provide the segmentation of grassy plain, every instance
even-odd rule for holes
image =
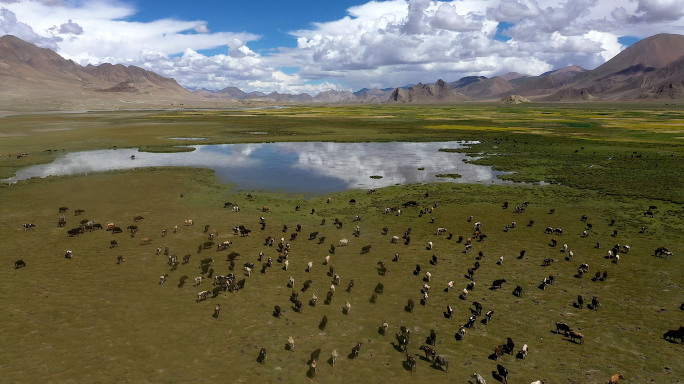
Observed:
[[[370,195],[358,190],[322,196],[289,195],[239,189],[219,184],[210,170],[159,168],[32,180],[0,188],[0,237],[4,250],[0,272],[0,305],[3,309],[0,350],[0,382],[274,382],[406,382],[417,379],[402,365],[406,355],[397,350],[394,335],[402,325],[413,330],[408,352],[417,356],[421,382],[467,382],[475,371],[493,383],[496,363],[487,357],[510,336],[518,346],[527,343],[531,352],[525,361],[506,355],[499,361],[509,369],[511,382],[602,383],[619,371],[632,383],[681,383],[682,345],[662,340],[663,332],[683,326],[680,305],[684,302],[682,248],[684,243],[682,109],[675,106],[585,105],[574,106],[387,106],[307,107],[255,110],[151,111],[9,116],[0,125],[0,177],[10,177],[18,167],[49,161],[63,151],[150,146],[157,151],[185,143],[168,137],[205,137],[205,143],[268,141],[314,141],[479,140],[469,150],[481,163],[516,172],[508,178],[562,184],[546,186],[413,185],[384,188]],[[240,253],[234,273],[247,281],[244,291],[224,293],[200,303],[194,302],[198,291],[212,288],[210,278],[195,288],[191,280],[200,275],[199,260],[211,257],[214,274],[230,273],[225,251],[197,249],[206,240],[205,223],[219,232],[218,241],[233,240],[231,250]],[[262,244],[267,235],[289,239],[297,223],[304,229],[292,243],[289,271],[277,263],[264,274],[257,269],[250,278],[241,273],[241,263],[255,261],[260,251],[276,260],[278,251]],[[96,230],[70,239],[57,225],[58,207],[68,206],[66,229],[85,219],[140,227],[136,237]],[[418,349],[433,328],[437,334],[436,353],[450,357],[449,373],[441,372],[419,357]],[[322,302],[332,281],[322,263],[331,245],[343,238],[351,239],[349,247],[338,247],[331,260],[343,282],[329,306]],[[472,300],[495,312],[491,324],[477,323],[460,342],[453,336],[470,315]],[[292,289],[285,286],[292,275],[297,291],[308,278],[313,288],[299,295],[307,302],[312,292],[319,297],[318,305],[296,313],[288,300]],[[455,238],[472,234],[471,214],[489,237],[466,254]],[[464,302],[457,295],[470,281],[463,276],[481,250],[485,255],[475,276],[476,287]],[[559,320],[583,332],[586,341],[581,346],[551,331]],[[159,245],[180,256],[192,254],[190,262],[170,272],[166,256],[153,254]],[[575,252],[572,262],[549,243],[552,236],[543,232],[548,226],[565,230],[557,239]],[[632,251],[615,264],[603,256],[614,243],[629,244]],[[578,294],[600,299],[599,311],[572,307]],[[382,214],[385,208],[411,200],[420,202],[399,216]],[[423,272],[432,272],[430,302],[420,305]],[[322,349],[317,377],[306,375],[311,351]],[[411,226],[411,244],[390,244],[390,235],[400,235]],[[676,253],[671,259],[655,258],[652,251],[663,244]],[[253,230],[249,237],[232,236],[231,228],[241,224]],[[555,274],[557,283],[542,290],[536,287],[548,274]],[[581,279],[574,277],[578,264],[589,263],[590,274]],[[593,227],[586,238],[580,236],[586,225],[578,219],[585,213]],[[502,291],[487,290],[492,280],[507,278]],[[364,342],[358,359],[347,358],[355,342]],[[435,234],[436,227],[446,227],[456,236],[451,240]],[[267,347],[269,357],[263,365],[256,362],[260,347]],[[376,303],[369,302],[378,282],[385,286]],[[315,230],[327,238],[323,244],[306,239]],[[334,368],[326,361],[334,348],[341,354]],[[596,270],[609,272],[607,281],[591,281]],[[439,203],[433,214],[419,216],[418,209]],[[239,202],[240,213],[222,207],[226,201]],[[391,325],[387,336],[377,333],[383,319]],[[275,304],[286,310],[280,320],[271,315]],[[510,294],[517,284],[526,290],[521,299]],[[28,267],[16,270],[11,267],[17,258],[26,261]],[[514,206],[530,201],[525,213],[513,213]],[[295,337],[295,352],[285,350],[288,336]],[[641,214],[651,205],[657,206],[654,219]],[[409,298],[418,304],[411,314],[403,308]],[[378,275],[377,261],[387,263],[387,275]],[[447,304],[455,308],[452,320],[443,316]],[[324,314],[330,319],[324,331],[317,327]],[[457,283],[452,293],[442,291],[451,279]],[[353,293],[343,290],[351,278],[356,282]],[[34,231],[23,231],[21,223],[36,223]],[[221,316],[212,318],[214,305],[221,304]],[[152,245],[140,246],[142,236],[154,239]],[[341,311],[346,300],[353,306],[349,315]],[[260,232],[259,217],[266,216],[267,228]],[[170,274],[167,284],[157,284],[163,273]],[[63,257],[67,248],[75,252],[72,261]],[[161,229],[180,229],[162,238]],[[540,266],[549,257],[557,260],[549,267]],[[351,235],[357,223],[362,231],[358,238]],[[313,272],[305,272],[307,261],[314,261]],[[196,226],[183,226],[184,219],[194,219]],[[359,253],[363,245],[373,246],[368,254]],[[426,241],[434,241],[434,250],[425,250]],[[412,273],[417,263],[423,268],[419,276]],[[336,217],[344,223],[341,229],[332,224]],[[437,265],[428,264],[432,254],[438,257]],[[76,209],[85,209],[83,216],[73,216]],[[517,228],[503,231],[514,220]],[[114,238],[121,246],[108,248]],[[119,254],[127,261],[116,265]],[[146,218],[133,224],[137,214]],[[396,251],[400,261],[390,262]],[[524,248],[525,258],[515,258]]]

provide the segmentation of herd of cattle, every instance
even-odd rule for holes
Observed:
[[[262,244],[266,252],[259,252],[254,261],[244,261],[239,268],[236,263],[245,257],[236,252],[242,238],[248,237],[252,231],[241,224],[232,228],[231,240],[214,243],[220,232],[206,224],[202,236],[207,237],[200,244],[197,251],[215,249],[214,253],[231,250],[226,257],[228,273],[222,274],[214,273],[215,257],[205,257],[199,262],[200,275],[193,279],[193,287],[199,287],[207,279],[213,280],[213,288],[200,290],[194,298],[197,303],[219,297],[222,292],[237,292],[244,288],[246,281],[256,269],[255,263],[261,263],[261,275],[277,265],[285,277],[291,262],[305,268],[312,278],[304,281],[301,289],[296,289],[295,280],[291,275],[287,285],[292,291],[290,301],[294,312],[304,312],[304,305],[299,297],[314,285],[321,286],[321,280],[312,273],[314,266],[313,261],[290,257],[296,248],[298,234],[304,230],[299,223],[286,242],[287,224],[277,229],[283,235],[269,235]],[[456,238],[443,223],[438,223],[431,217],[428,225],[443,224],[430,231],[437,237],[425,239],[425,250],[430,252],[449,243],[465,256],[487,239],[484,229],[493,230],[480,221],[472,223],[472,233]],[[421,278],[416,285],[416,296],[409,296],[404,311],[414,312],[415,300],[426,308],[436,290],[431,290],[432,273],[454,273],[440,268],[442,259],[433,254],[428,260],[429,268],[418,264],[405,271]],[[495,346],[489,358],[497,363],[491,375],[498,381],[507,383],[509,370],[497,361],[505,354],[515,355],[519,359],[525,359],[531,349],[526,342],[516,352],[514,341],[509,336],[503,343]],[[476,279],[477,271],[486,260],[484,253],[481,249],[475,257],[473,267],[467,269],[465,276],[468,282],[462,290],[458,290],[460,299],[464,301],[475,288],[477,281],[491,290],[503,289],[506,279],[501,277],[486,285]],[[449,356],[437,354],[436,334],[433,329],[424,343],[417,349],[425,354],[424,360],[434,368],[449,372]],[[411,372],[416,371],[418,363],[408,348],[412,338],[410,328],[401,326],[392,343],[404,355],[403,366]],[[377,214],[397,216],[413,213],[413,207],[419,217],[432,216],[439,207],[435,201],[424,208],[418,208],[419,202],[410,201],[402,204],[403,212],[398,206],[384,208]],[[332,264],[336,249],[331,243],[328,255],[321,261],[327,268],[326,276],[331,279],[325,284],[330,284],[324,303],[330,305],[342,280]],[[160,275],[158,284],[163,285],[180,265],[189,264],[192,255],[187,253],[179,263],[177,255],[167,247],[159,246],[154,255],[167,255],[169,270]],[[414,229],[409,226],[401,236],[390,236],[388,227],[367,229],[388,235],[387,246],[394,254],[393,262],[399,263],[399,252],[395,252],[399,243],[409,246]],[[109,223],[105,226],[91,220],[83,220],[78,227],[67,230],[67,236],[71,237],[102,229],[115,234],[124,232],[119,226]],[[559,250],[567,262],[572,262],[574,254],[566,242],[558,248],[559,238],[570,238],[561,228],[548,227],[543,233],[554,237],[548,239],[548,246]],[[456,342],[464,340],[469,329],[474,327],[484,308],[484,303],[474,301],[469,309],[471,315],[458,328],[454,335]],[[579,345],[593,338],[562,322],[556,322],[554,332]],[[617,265],[621,255],[630,253],[629,245],[614,244],[603,256]],[[311,354],[307,375],[314,376],[319,368],[320,348]],[[663,339],[684,342],[684,327],[666,332]],[[320,235],[327,221],[323,219],[318,230],[310,233],[307,240],[316,240],[319,245],[325,243],[326,237]],[[167,228],[159,228],[160,238],[146,237],[139,240],[139,246],[149,245],[167,236]],[[356,359],[361,352],[362,341],[348,345],[349,359]],[[555,283],[556,277],[550,274],[543,277],[537,288],[544,290]],[[135,237],[139,223],[145,219],[137,215],[127,228],[131,238]],[[360,238],[361,216],[353,215],[353,221],[357,223],[352,233],[353,238]],[[263,216],[259,218],[260,233],[269,233],[273,228],[267,224],[268,220]],[[672,257],[672,251],[662,246],[653,251],[656,257]],[[581,263],[577,268],[576,280],[591,270],[588,263]],[[379,282],[373,291],[370,303],[375,303],[385,287]],[[381,260],[376,265],[378,276],[387,276],[387,264]],[[338,248],[349,247],[356,242],[345,237],[335,242]],[[494,310],[488,308],[480,322],[485,326],[491,322]],[[390,324],[379,318],[379,335],[386,336]],[[256,360],[264,365],[267,360],[267,347],[262,347]],[[581,236],[586,238],[593,227],[584,215],[579,219],[587,224]],[[517,284],[511,292],[519,298],[524,295],[525,288]],[[376,250],[368,244],[361,244],[360,254],[368,254]],[[284,313],[283,307],[276,305],[271,315],[280,319]],[[608,271],[596,272],[594,281],[606,281]],[[331,353],[327,363],[334,366],[339,353],[335,348]],[[351,316],[351,303],[346,299],[341,314]],[[295,352],[295,339],[290,335],[286,344],[289,351]],[[65,226],[65,207],[59,209],[59,226]],[[451,279],[442,291],[448,295],[457,283]],[[579,310],[584,307],[584,299],[580,294],[573,306]],[[590,308],[597,311],[600,305],[597,297],[592,296]],[[514,209],[516,214],[523,213],[529,203],[525,202]],[[319,299],[313,292],[308,305],[315,308]],[[241,212],[237,204],[225,203],[224,208],[232,208],[232,212]],[[336,217],[334,227],[337,234],[341,233],[342,222]],[[328,322],[327,316],[323,316],[319,324],[320,330],[325,330]],[[17,269],[27,267],[25,260],[17,260],[13,266]],[[472,376],[478,384],[485,384],[485,379],[475,372]],[[513,220],[502,229],[507,233],[517,226]],[[350,279],[346,291],[350,295],[355,287],[354,279]],[[617,383],[623,376],[618,373],[610,377],[610,383]],[[449,305],[444,313],[445,318],[452,318],[453,308]],[[555,260],[547,257],[541,265],[548,268]],[[25,231],[34,230],[36,226],[30,223],[22,225]],[[220,304],[216,304],[212,317],[219,318]],[[190,218],[182,223],[187,227],[194,227],[195,222]],[[496,265],[503,266],[505,257],[499,256]],[[119,245],[117,240],[110,240],[109,249]],[[362,207],[358,212],[367,215],[374,214]],[[74,253],[69,249],[64,258],[72,259]],[[534,231],[534,220],[529,220],[527,227]],[[521,250],[517,259],[523,259],[527,251]],[[126,260],[121,256],[117,256],[117,265]],[[262,213],[272,212],[269,207],[263,206]],[[174,234],[180,230],[177,225],[172,228]],[[77,210],[76,216],[83,214],[85,210]],[[357,200],[351,199],[348,204],[355,205]],[[467,221],[474,222],[474,217],[468,216]],[[508,201],[501,207],[508,210]],[[433,270],[423,272],[422,267]],[[548,214],[553,215],[555,210],[551,209]],[[594,248],[602,248],[598,242]],[[180,287],[185,283],[181,277]]]

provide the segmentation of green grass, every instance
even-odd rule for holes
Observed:
[[[663,124],[681,118],[681,111],[657,106],[644,109],[527,105],[523,107],[417,107],[405,106],[330,108],[305,107],[257,111],[152,112],[10,117],[0,127],[0,171],[7,176],[21,166],[49,161],[63,151],[131,146],[172,147],[179,144],[167,137],[207,137],[211,143],[257,140],[481,140],[467,151],[485,156],[474,161],[517,172],[510,179],[562,183],[549,186],[489,186],[445,183],[388,187],[374,193],[351,191],[311,197],[245,190],[219,184],[211,171],[203,169],[157,168],[30,180],[0,188],[0,241],[4,246],[0,274],[2,382],[270,382],[408,382],[467,382],[475,371],[492,383],[496,362],[487,358],[509,336],[517,345],[528,344],[531,352],[525,361],[506,355],[499,361],[509,369],[511,382],[602,383],[619,371],[632,383],[677,383],[680,379],[682,346],[661,339],[664,332],[682,325],[684,217],[681,195],[681,149],[675,130],[615,129],[616,120],[636,126],[630,119],[644,119]],[[247,281],[244,291],[224,293],[200,303],[194,302],[198,291],[212,288],[210,279],[193,288],[202,258],[214,258],[211,267],[216,275],[230,273],[225,251],[197,249],[207,239],[204,224],[220,232],[217,241],[233,240],[230,250],[240,253],[234,273]],[[403,368],[404,354],[393,346],[400,325],[413,330],[408,352],[415,355],[432,328],[437,332],[436,353],[450,357],[450,371],[445,374],[418,357],[418,377]],[[65,231],[84,219],[127,227],[138,214],[144,216],[136,236],[99,231],[68,238]],[[292,245],[288,272],[278,263],[261,275],[258,252],[277,259],[278,251],[263,245],[265,236],[282,237]],[[490,325],[477,323],[460,342],[453,336],[468,318],[472,300],[495,312]],[[331,246],[343,238],[351,240],[348,247],[337,247],[331,263],[343,281],[330,305],[322,303],[331,281],[323,262]],[[300,296],[306,304],[312,291],[320,298],[317,306],[295,313],[288,299],[292,290],[285,286],[292,275],[297,291],[308,278],[313,288]],[[428,125],[453,125],[456,117],[471,125],[485,115],[499,128],[519,124],[518,131],[424,128]],[[457,237],[471,237],[474,221],[482,221],[487,238],[466,255]],[[465,302],[457,298],[479,251],[485,255],[475,276],[476,286]],[[566,322],[586,335],[583,346],[552,332],[556,321]],[[574,251],[574,259],[567,262],[543,230],[562,226],[565,235],[555,237]],[[180,256],[192,254],[190,262],[171,272],[165,255],[153,255],[159,245]],[[632,246],[617,265],[602,256],[615,242]],[[572,308],[577,295],[600,298],[599,311]],[[418,304],[425,270],[432,273],[430,300],[426,306]],[[311,351],[322,349],[318,375],[313,380],[306,376]],[[418,208],[403,208],[401,217],[383,211],[411,200],[419,202]],[[652,257],[653,250],[663,244],[676,253],[669,260]],[[411,245],[390,244],[390,236],[401,236],[410,225]],[[540,291],[537,286],[548,274],[556,275],[557,284]],[[74,129],[46,131],[46,136],[22,134],[30,129],[67,127]],[[244,225],[253,231],[249,237],[232,236],[232,227]],[[591,272],[582,279],[574,277],[578,264],[589,263]],[[249,260],[258,266],[250,278],[242,274],[241,265]],[[68,207],[66,228],[57,227],[60,206]],[[508,279],[502,290],[492,291],[486,287],[499,277]],[[346,358],[355,342],[364,342],[358,359]],[[580,215],[587,214],[593,227],[585,239]],[[535,116],[559,120],[539,131]],[[369,300],[379,281],[385,286],[375,305]],[[608,270],[608,281],[592,282],[593,272]],[[341,353],[335,368],[326,363],[333,348]],[[256,362],[261,346],[269,351],[265,365]],[[447,227],[455,238],[435,235],[436,227]],[[321,244],[307,239],[314,230],[327,239]],[[384,261],[389,269],[384,277],[377,273],[377,261]],[[281,320],[271,316],[275,304],[286,310]],[[391,325],[387,336],[377,333],[383,319]],[[403,310],[409,297],[417,303],[413,314]],[[650,205],[657,205],[654,219],[641,214]],[[526,290],[521,299],[510,294],[517,284]],[[295,352],[285,350],[288,335],[295,338]],[[226,201],[239,203],[240,213],[223,207]],[[455,308],[452,320],[442,316],[448,304]],[[330,319],[324,332],[317,327],[324,314]],[[297,223],[303,228],[295,240],[288,241]],[[561,123],[588,120],[591,128]],[[436,203],[438,208],[424,216],[417,212]],[[442,291],[451,279],[457,283],[451,294]],[[611,126],[592,120],[597,116],[611,118]],[[528,201],[525,213],[514,213],[514,207]],[[211,318],[215,304],[221,304],[220,318]],[[35,231],[23,231],[22,223],[36,223]],[[259,216],[265,216],[268,228],[259,231]],[[12,266],[18,258],[28,265],[16,271]],[[341,312],[346,300],[353,306],[348,316]],[[356,282],[352,294],[344,289],[351,278]],[[169,273],[168,283],[159,286],[159,275]],[[555,258],[551,267],[541,267],[542,259]],[[143,236],[153,238],[152,245],[140,246]],[[67,248],[75,252],[72,261],[63,258]],[[439,258],[436,267],[428,264],[433,253]],[[368,255],[359,252],[364,245],[373,245]],[[417,263],[423,268],[418,277],[412,273]],[[116,239],[121,247],[109,249],[111,239]],[[340,229],[332,225],[336,217],[344,223]],[[312,273],[304,272],[308,261],[314,264]],[[239,133],[269,131],[268,136]],[[185,219],[193,219],[196,226],[183,226]],[[427,241],[435,242],[432,252],[425,249]],[[29,157],[6,156],[29,151]],[[515,259],[522,249],[527,251],[524,259]],[[85,209],[84,215],[74,216],[75,209]],[[351,235],[358,223],[361,236]],[[517,228],[503,231],[514,220]],[[127,261],[116,265],[119,254]],[[398,251],[399,262],[390,261]]]

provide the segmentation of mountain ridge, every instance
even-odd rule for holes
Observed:
[[[657,34],[639,41],[595,69],[589,70],[573,65],[549,71],[538,76],[529,76],[513,72],[489,78],[482,76],[466,76],[449,83],[441,79],[433,83],[421,83],[391,88],[364,88],[355,92],[335,90],[324,91],[316,95],[251,92],[245,92],[236,87],[229,87],[216,91],[198,90],[192,91],[181,86],[176,81],[140,67],[109,63],[81,66],[60,56],[52,50],[41,48],[10,35],[0,37],[0,101],[10,107],[30,108],[28,101],[43,101],[47,108],[65,109],[89,106],[95,108],[117,107],[134,105],[181,105],[216,106],[253,103],[453,103],[484,100],[495,101],[515,94],[534,101],[656,100],[684,98],[684,36],[675,34]]]

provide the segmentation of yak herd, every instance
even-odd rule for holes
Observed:
[[[255,279],[261,274],[279,273],[291,291],[289,304],[283,302],[273,308],[272,317],[282,319],[290,308],[296,313],[315,310],[319,299],[313,291],[309,299],[301,298],[309,290],[329,285],[323,303],[330,306],[337,296],[336,289],[343,282],[334,265],[336,247],[332,243],[327,253],[320,256],[327,278],[315,273],[318,262],[291,255],[310,244],[322,245],[331,232],[339,236],[339,240],[334,242],[338,248],[358,246],[360,257],[365,258],[390,252],[394,256],[388,264],[382,259],[374,265],[379,279],[390,279],[390,273],[416,276],[414,294],[409,294],[403,303],[395,303],[409,313],[417,309],[416,301],[422,307],[428,307],[432,296],[448,295],[459,282],[451,279],[443,289],[434,289],[433,274],[458,274],[443,267],[446,256],[437,257],[433,252],[473,258],[473,266],[465,271],[463,284],[456,291],[462,304],[449,304],[443,314],[446,319],[452,319],[456,305],[468,308],[470,315],[454,326],[452,343],[462,342],[473,327],[490,327],[492,322],[504,322],[508,320],[505,315],[498,315],[493,321],[494,309],[487,302],[467,301],[469,296],[476,295],[475,285],[493,291],[506,291],[519,300],[532,288],[544,290],[555,285],[557,279],[554,274],[544,274],[537,285],[508,287],[504,256],[485,256],[486,231],[503,231],[506,235],[519,230],[515,220],[500,228],[491,228],[482,222],[475,222],[476,212],[464,219],[471,225],[471,232],[461,234],[457,238],[448,230],[449,222],[436,222],[434,215],[439,206],[437,202],[431,201],[427,192],[424,197],[424,208],[419,208],[421,204],[413,200],[397,206],[380,209],[375,213],[369,211],[367,206],[356,208],[357,199],[350,199],[348,211],[354,211],[350,219],[357,223],[351,234],[353,239],[345,238],[341,219],[335,218],[332,230],[327,227],[325,217],[307,236],[297,237],[305,228],[300,224],[274,227],[269,225],[269,220],[262,216],[257,224],[261,229],[254,232],[241,224],[223,230],[229,238],[216,243],[221,228],[212,230],[206,224],[201,235],[207,237],[198,245],[197,254],[212,249],[210,257],[203,257],[199,262],[200,275],[192,279],[194,287],[212,285],[207,289],[199,289],[193,299],[196,303],[216,299],[223,292],[237,292],[244,289],[247,279]],[[573,235],[558,227],[536,228],[534,219],[529,219],[526,230],[538,232],[540,238],[559,254],[560,262],[565,262],[578,273],[564,276],[566,288],[574,286],[570,280],[580,282],[585,274],[592,272],[603,262],[610,261],[617,272],[619,257],[630,254],[630,246],[617,243],[606,251],[602,261],[594,263],[586,262],[575,264],[572,249]],[[435,330],[431,330],[424,343],[419,342],[413,348],[411,327],[401,325],[390,341],[398,353],[397,359],[407,371],[413,372],[420,368],[421,361],[427,362],[433,369],[449,372],[449,356],[440,353]],[[409,226],[401,235],[391,235],[388,226],[363,229],[376,232],[386,239],[386,247],[373,247],[369,244],[357,244],[363,224],[360,215],[386,215],[387,222],[391,223],[391,217],[409,214],[417,216],[417,220],[429,235],[419,235]],[[497,381],[507,383],[509,371],[499,360],[506,355],[516,356],[506,363],[511,369],[511,376],[515,376],[515,361],[527,358],[529,351],[535,352],[527,343],[533,344],[540,334],[527,334],[518,351],[512,338],[508,337],[500,344],[494,345],[488,358],[493,361],[491,375]],[[596,335],[586,334],[564,322],[558,322],[540,333],[552,333],[565,338],[577,347],[596,339]],[[401,263],[399,255],[412,239],[413,234],[413,240],[424,241],[427,262],[408,268]],[[179,266],[190,263],[191,254],[186,254],[180,263],[177,256],[167,247],[159,246],[154,254],[168,256],[168,270],[162,271],[157,284],[164,285]],[[66,236],[73,237],[104,228],[114,234],[124,231],[112,222],[104,226],[90,220],[83,220],[80,226],[67,230]],[[371,355],[364,355],[362,349],[363,342],[359,340],[332,350],[327,363],[333,367],[339,355],[338,349],[349,351],[348,359],[371,359]],[[238,253],[241,239],[258,234],[266,235],[262,251],[253,257]],[[351,297],[366,294],[357,292],[353,276],[345,276],[346,292],[340,313],[352,317],[357,311],[352,311]],[[478,280],[478,271],[485,263],[491,268],[498,268],[501,277],[492,281]],[[313,378],[321,366],[319,361],[321,349],[312,352],[306,375]],[[684,326],[664,333],[663,339],[673,342],[684,342]],[[159,228],[160,237],[144,237],[137,242],[141,248],[167,237],[167,228]],[[500,208],[521,219],[529,203],[525,202],[510,210],[508,201]],[[588,237],[590,233],[597,233],[597,227],[587,222],[588,216],[577,217],[586,226],[576,237]],[[384,285],[379,281],[370,295],[369,305],[374,305],[384,292]],[[298,285],[288,268],[303,269],[310,277]],[[378,338],[385,338],[392,326],[383,319],[378,319]],[[127,228],[132,239],[143,221],[143,216],[134,216],[132,225]],[[267,354],[275,353],[262,346],[255,360],[261,364],[268,364]],[[296,338],[291,335],[284,340],[286,350],[295,353]],[[586,305],[592,310],[611,310],[602,308],[597,297],[593,296]],[[671,251],[661,245],[652,254],[665,258],[672,256]],[[593,280],[597,284],[609,278],[607,269],[602,272],[598,269]],[[524,259],[533,260],[525,250],[517,251],[511,263]],[[573,305],[581,316],[585,301],[579,294]],[[537,267],[547,268],[557,261],[552,258],[541,258]],[[319,323],[319,329],[324,332],[328,326],[328,316],[324,314]],[[66,208],[61,206],[58,226],[64,226]],[[187,218],[182,224],[192,231],[196,220]],[[478,384],[487,383],[482,375],[475,372],[472,376]],[[232,212],[241,212],[236,203],[225,203],[223,208],[232,208]],[[609,383],[616,383],[624,377],[618,373],[609,377]],[[16,260],[14,269],[27,268],[25,260]],[[23,230],[32,231],[37,228],[33,223],[23,224]],[[221,306],[215,303],[212,317],[218,318]],[[215,262],[223,251],[228,251],[224,263]],[[112,240],[107,246],[111,249],[118,247],[120,240]],[[267,216],[274,209],[264,206],[259,210]],[[75,253],[69,250],[65,257],[72,260]],[[122,256],[117,256],[117,265],[126,261]],[[546,213],[553,216],[556,210],[552,208]],[[603,228],[610,231],[614,221]],[[76,215],[82,215],[85,210],[77,210]],[[475,257],[469,254],[479,248]],[[598,242],[594,248],[600,249],[602,245]],[[180,231],[176,224],[172,232]],[[563,239],[563,245],[559,247],[559,239]],[[317,211],[312,207],[311,215]],[[613,230],[614,238],[619,234]],[[308,308],[303,304],[308,301]]]

